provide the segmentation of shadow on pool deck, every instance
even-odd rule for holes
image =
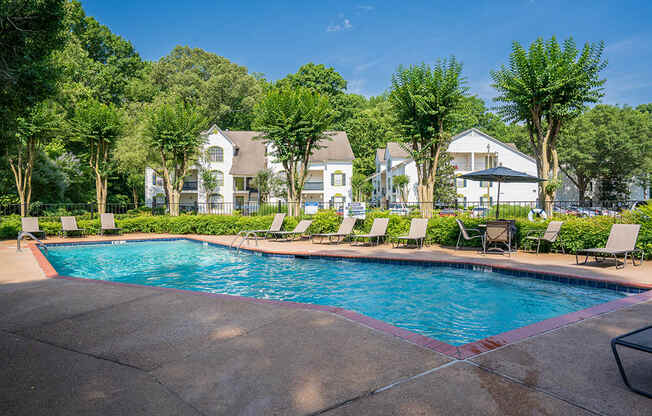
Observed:
[[[563,414],[652,415],[652,400],[630,393],[621,382],[609,348],[611,337],[650,323],[652,301],[589,319],[460,362],[326,312],[298,310],[182,292],[170,293],[146,287],[111,286],[96,282],[45,279],[29,251],[18,255],[3,242],[0,253],[0,305],[0,415],[104,414],[207,415],[311,414],[321,412],[329,415],[496,414]],[[652,384],[652,356],[625,352],[624,359],[636,380]]]

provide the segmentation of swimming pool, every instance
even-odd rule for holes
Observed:
[[[428,264],[405,264],[272,256],[243,252],[237,255],[234,250],[185,239],[166,241],[145,241],[114,244],[49,245],[45,255],[59,275],[198,291],[341,307],[453,345],[465,344],[544,320],[624,297],[625,293],[611,289],[572,285],[539,279],[513,276],[479,267],[474,269]]]

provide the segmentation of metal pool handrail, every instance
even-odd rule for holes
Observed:
[[[22,231],[18,234],[17,241],[17,251],[20,252],[21,250],[20,241],[26,236],[28,236],[32,238],[40,248],[41,246],[47,253],[47,247],[42,241],[35,237],[32,233],[23,231]]]

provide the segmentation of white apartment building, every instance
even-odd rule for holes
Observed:
[[[536,176],[536,161],[531,157],[521,152],[512,143],[504,143],[475,128],[471,128],[453,137],[448,149],[457,176],[467,173],[497,166],[502,166]],[[417,184],[418,180],[416,164],[409,154],[397,143],[389,142],[384,149],[378,149],[376,153],[376,172],[372,179],[374,187],[372,199],[377,202],[418,202]],[[457,193],[459,203],[490,204],[497,200],[497,187],[495,183],[479,182],[457,179]],[[515,201],[534,202],[537,198],[537,184],[505,183],[501,185],[500,201]],[[409,180],[407,201],[401,201],[401,194],[392,184],[392,177],[406,174]]]
[[[180,204],[188,208],[196,207],[200,212],[207,212],[209,207],[219,207],[218,212],[227,212],[232,209],[255,208],[259,203],[259,195],[253,184],[254,178],[259,171],[267,168],[276,173],[284,171],[282,166],[274,161],[273,148],[254,138],[261,136],[261,132],[221,130],[214,125],[208,130],[200,134],[206,138],[202,149],[207,155],[207,160],[199,162],[193,166],[185,179]],[[307,177],[302,195],[303,201],[319,202],[327,206],[349,203],[352,199],[351,185],[353,154],[347,135],[344,131],[326,132],[330,139],[321,143],[324,147],[315,151],[310,160]],[[153,169],[147,167],[145,178],[145,201],[148,206],[165,204],[165,194],[162,178],[157,176]],[[218,182],[217,188],[210,190],[205,189],[201,177],[202,170],[212,170]],[[276,202],[279,198],[272,198],[270,202]]]

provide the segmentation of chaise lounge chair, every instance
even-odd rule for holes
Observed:
[[[76,220],[76,217],[72,216],[63,216],[59,219],[61,220],[62,230],[60,234],[62,237],[66,237],[70,234],[78,234],[81,236],[85,236],[85,229],[78,228]]]
[[[353,230],[356,220],[356,218],[352,217],[347,217],[349,218],[344,218],[338,229],[337,233],[333,233],[315,234],[311,235],[312,242],[315,243],[315,237],[317,237],[321,240],[318,242],[322,243],[325,238],[328,238],[328,242],[331,243],[335,238],[335,242],[338,243],[343,241],[352,234]]]
[[[466,228],[460,219],[456,219],[460,232],[457,241],[456,246],[456,250],[458,250],[460,246],[460,242],[462,238],[467,241],[472,240],[476,238],[480,238],[481,246],[484,247],[484,234],[479,229],[473,228]],[[474,235],[469,234],[469,232],[474,232]]]
[[[628,255],[631,255],[633,265],[638,266],[642,264],[643,260],[643,251],[636,248],[636,244],[641,225],[639,224],[614,224],[611,229],[605,248],[593,248],[581,250],[576,253],[576,263],[578,264],[586,264],[589,257],[594,257],[597,263],[603,261],[607,258],[613,258],[616,262],[616,268],[621,269],[625,267]],[[585,260],[581,263],[579,261],[579,254],[586,255]],[[624,260],[622,266],[618,260],[617,256],[624,256]],[[636,253],[640,253],[640,259],[639,264],[636,264]]]
[[[396,238],[395,244],[395,248],[399,247],[401,242],[404,242],[407,248],[409,242],[413,240],[418,248],[422,248],[425,241],[428,223],[428,219],[416,218],[411,220],[410,228],[408,234],[404,236],[400,236]]]
[[[115,221],[113,213],[105,213],[101,215],[101,228],[100,232],[102,236],[107,231],[111,232],[115,232],[122,235],[122,229],[115,226]]]
[[[281,237],[286,241],[304,237],[313,221],[311,220],[301,220],[297,225],[292,231],[281,231],[271,232],[269,233],[277,242]]]
[[[352,235],[352,246],[355,241],[359,241],[361,239],[369,239],[370,244],[373,244],[375,238],[375,243],[377,246],[382,238],[386,237],[386,232],[389,222],[389,218],[374,218],[371,229],[369,233],[365,234]]]
[[[45,231],[40,230],[38,219],[37,217],[22,217],[21,219],[22,231],[29,233],[33,235],[38,238],[39,234],[43,240],[47,237]]]
[[[528,232],[524,238],[524,240],[533,241],[537,241],[537,246],[536,253],[539,253],[540,246],[542,241],[547,242],[551,244],[556,241],[560,232],[563,221],[550,221],[545,231],[537,230],[532,230]],[[563,254],[565,253],[562,245],[561,249]]]

